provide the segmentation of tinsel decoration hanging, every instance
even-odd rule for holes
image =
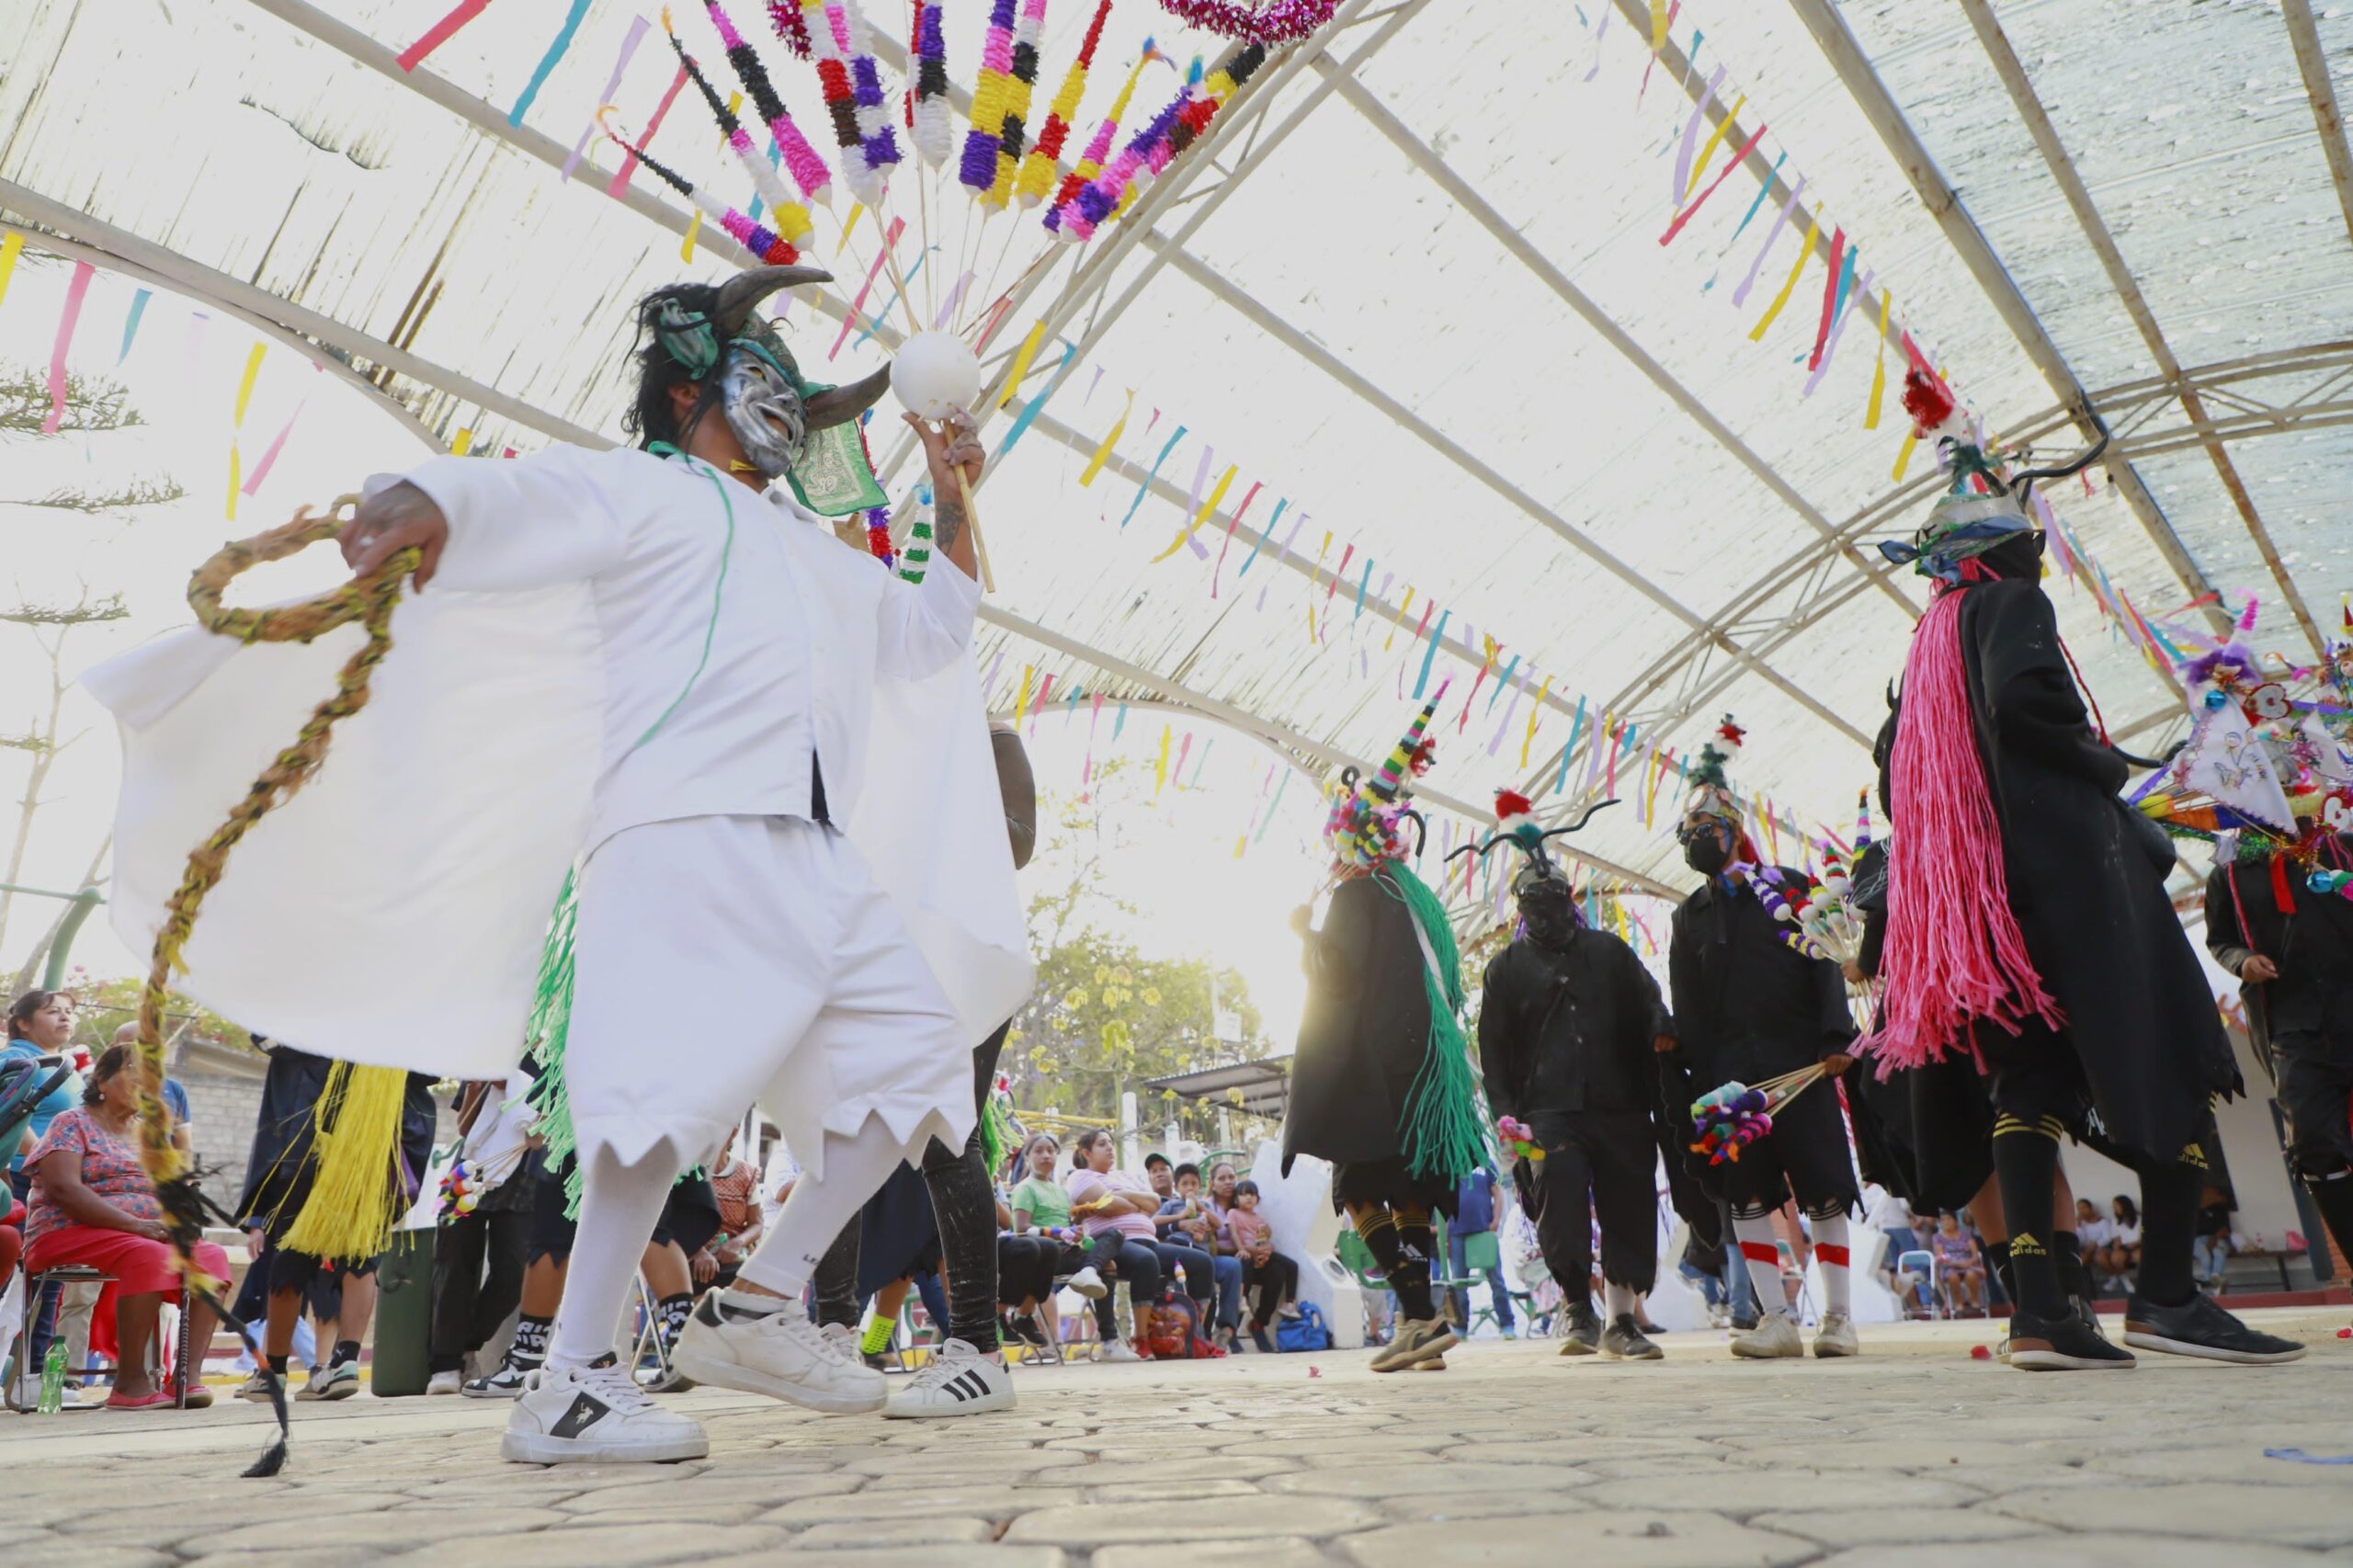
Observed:
[[[810,57],[812,44],[801,15],[798,0],[768,0],[767,9],[775,34],[795,56],[805,60]]]
[[[1028,126],[1039,68],[1039,53],[1047,0],[1022,0],[1020,18],[1014,35],[1005,107],[999,121],[995,174],[988,190],[982,195],[983,205],[993,210],[1003,210],[1011,199],[1015,178],[1028,144]]]
[[[858,190],[860,136],[847,57],[847,25],[840,0],[802,0],[802,18],[810,38],[824,99],[854,193],[861,202],[869,199]]]
[[[1060,230],[1069,236],[1083,241],[1092,237],[1097,228],[1122,205],[1130,187],[1155,152],[1163,151],[1179,115],[1192,98],[1193,85],[1189,84],[1141,130],[1095,179],[1080,190],[1063,208]]]
[[[1232,0],[1159,0],[1164,9],[1188,25],[1236,40],[1268,45],[1302,40],[1332,19],[1338,0],[1273,0],[1262,6],[1235,3]]]
[[[891,119],[872,42],[870,27],[856,0],[846,0],[851,85],[859,140],[858,159],[864,182],[870,185],[871,196],[860,191],[860,199],[878,206],[889,174],[904,158]],[[854,190],[862,181],[853,178]]]
[[[809,204],[820,206],[829,205],[831,175],[825,164],[794,124],[756,51],[737,31],[718,0],[705,0],[707,13],[721,39],[731,65],[775,139],[783,159]]]
[[[1057,164],[1081,102],[1097,50],[1114,0],[1100,0],[1080,50],[1051,103],[1047,122],[1023,160],[1014,192],[1023,209],[1035,209],[1047,196]]]
[[[1042,218],[1043,226],[1063,240],[1074,240],[1078,237],[1063,230],[1063,211],[1084,188],[1100,175],[1145,66],[1161,56],[1152,40],[1148,38],[1104,119],[1100,123],[1073,170],[1065,176]]]
[[[669,9],[661,12],[665,31],[682,65],[704,98],[729,145],[772,210],[775,233],[785,244],[796,249],[806,243],[814,230],[806,207],[794,198],[777,170],[761,156],[740,119],[720,95],[674,31]]]

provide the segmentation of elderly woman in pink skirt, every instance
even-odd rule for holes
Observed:
[[[140,1164],[136,1134],[137,1092],[130,1050],[115,1045],[100,1055],[88,1076],[82,1107],[57,1115],[26,1163],[33,1172],[24,1262],[29,1274],[68,1265],[89,1266],[115,1278],[101,1299],[93,1342],[102,1350],[109,1300],[118,1366],[109,1408],[145,1408],[171,1403],[171,1392],[158,1386],[150,1370],[161,1304],[180,1290],[160,1203]],[[196,1301],[189,1305],[189,1346],[199,1348],[209,1344],[216,1321],[211,1307]],[[229,1278],[227,1256],[216,1244],[199,1243],[194,1251],[196,1265],[217,1278]],[[188,1403],[210,1404],[210,1392],[192,1378]]]

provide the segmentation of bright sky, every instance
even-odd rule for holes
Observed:
[[[120,591],[132,613],[127,621],[75,631],[67,642],[67,675],[187,621],[186,575],[221,542],[279,522],[305,501],[322,505],[375,471],[408,466],[426,452],[411,427],[342,379],[273,341],[266,353],[237,440],[246,475],[300,406],[289,440],[256,496],[241,497],[234,525],[224,517],[236,390],[258,335],[234,320],[160,291],[146,305],[127,358],[116,366],[136,284],[98,272],[89,288],[68,358],[74,370],[121,379],[148,424],[121,433],[11,438],[0,451],[0,597],[7,603],[71,604],[85,583],[96,596]],[[1147,795],[1164,727],[1170,728],[1171,784],[1123,816],[1115,871],[1138,915],[1104,922],[1161,957],[1198,955],[1243,972],[1272,1039],[1285,1050],[1295,1033],[1303,984],[1287,916],[1320,878],[1318,792],[1258,744],[1212,722],[1141,708],[1120,720],[1108,705],[1099,722],[1058,710],[1024,728],[1042,792],[1077,793],[1088,756],[1130,758]],[[72,888],[108,832],[119,772],[111,723],[78,689],[67,695],[61,736],[83,735],[52,770],[20,881],[37,887]],[[73,269],[28,249],[0,302],[0,365],[46,367]],[[0,733],[21,734],[46,713],[49,671],[29,631],[0,625]],[[180,501],[117,517],[12,505],[65,488],[103,489],[131,476],[176,477],[188,492]],[[243,602],[314,588],[339,574],[332,551],[317,551],[246,587]],[[138,972],[145,964],[97,920],[78,938],[74,958],[99,975]],[[14,969],[46,927],[55,905],[20,898],[0,939],[0,963]],[[1074,846],[1046,843],[1024,883],[1025,895],[1065,873]],[[18,800],[28,766],[25,754],[0,750],[0,787]],[[1233,846],[1246,830],[1253,841],[1238,859]]]

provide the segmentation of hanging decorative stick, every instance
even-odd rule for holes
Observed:
[[[649,154],[637,153],[643,166],[701,210],[748,251],[768,265],[790,265],[800,257],[796,248],[773,231],[754,222],[742,212],[712,198]],[[626,151],[631,145],[602,120],[613,112],[609,105],[600,115],[600,124],[607,138]]]
[[[993,211],[1005,210],[1012,199],[1014,187],[1028,143],[1029,117],[1039,65],[1039,52],[1047,0],[1022,0],[1019,20],[1013,37],[1006,95],[997,131],[995,175],[987,189],[981,195],[983,207]]]
[[[915,0],[917,21],[911,50],[916,63],[908,105],[908,122],[917,153],[935,170],[947,163],[953,150],[953,113],[947,71],[941,0]]]
[[[1270,0],[1267,4],[1245,5],[1229,0],[1161,0],[1162,8],[1195,28],[1237,40],[1267,45],[1302,40],[1332,17],[1338,0]]]
[[[1047,121],[1022,161],[1013,194],[1024,210],[1036,209],[1048,194],[1059,159],[1080,104],[1113,0],[1100,0],[1079,50],[1051,103]]]
[[[728,147],[751,177],[756,189],[767,203],[775,233],[797,250],[806,244],[814,231],[808,209],[794,197],[777,170],[760,153],[737,116],[734,104],[724,101],[674,31],[670,12],[665,6],[661,14],[665,32],[681,65],[706,101]],[[757,222],[751,214],[746,214],[747,221]]]
[[[866,206],[880,209],[890,172],[904,160],[892,123],[872,45],[871,29],[857,0],[843,0],[842,9],[847,26],[849,78],[858,141],[851,187]]]
[[[688,73],[682,68],[676,72],[637,142],[624,146],[625,156],[608,187],[608,196],[617,200],[621,199],[643,155],[643,150],[658,131],[680,92],[688,81]]]
[[[959,179],[977,198],[986,192],[994,182],[1004,115],[1010,97],[1014,28],[1017,14],[1017,0],[993,0],[978,77],[972,96],[968,129],[960,163]]]
[[[614,102],[625,71],[640,42],[650,27],[642,17],[634,17],[627,31],[605,86],[596,101],[600,108]],[[593,113],[562,167],[561,179],[570,181],[591,139],[598,133],[598,119]]]
[[[767,0],[767,7],[774,33],[795,57],[805,60],[811,57],[813,43],[800,8],[799,0]]]
[[[1044,227],[1065,241],[1077,237],[1062,231],[1063,209],[1101,173],[1146,63],[1161,58],[1152,39],[1147,38],[1123,85],[1073,170],[1064,178],[1041,219]]]
[[[737,31],[719,0],[705,0],[706,12],[719,36],[730,63],[776,142],[785,164],[810,206],[830,205],[830,170],[792,120],[756,51]]]

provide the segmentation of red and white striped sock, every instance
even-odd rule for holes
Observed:
[[[1763,1313],[1786,1310],[1787,1297],[1783,1286],[1779,1247],[1769,1216],[1752,1219],[1735,1217],[1733,1228]]]
[[[1848,1221],[1843,1213],[1825,1217],[1814,1217],[1809,1221],[1815,1259],[1820,1264],[1824,1293],[1824,1310],[1825,1313],[1848,1313],[1850,1310],[1850,1267],[1851,1258]]]

